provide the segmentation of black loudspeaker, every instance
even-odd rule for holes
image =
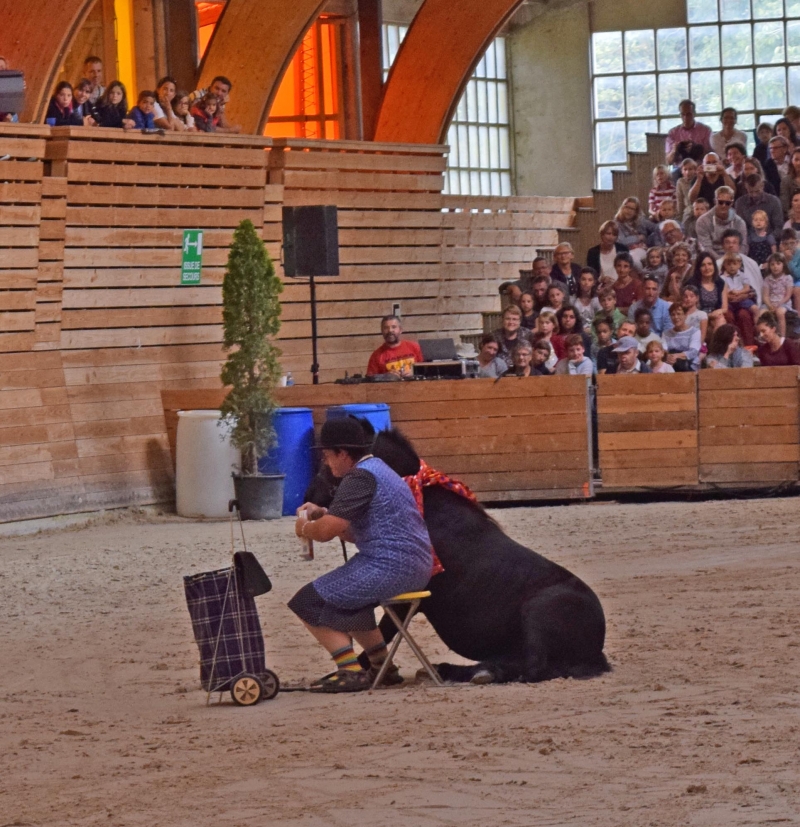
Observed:
[[[302,206],[300,207],[283,207],[283,266],[286,277],[327,276],[339,276],[339,256],[337,206]]]

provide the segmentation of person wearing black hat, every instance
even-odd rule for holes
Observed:
[[[387,656],[386,644],[375,622],[374,609],[381,601],[401,593],[423,589],[429,581],[433,566],[432,546],[425,524],[408,485],[381,460],[368,453],[368,439],[357,419],[348,418],[327,421],[322,428],[320,443],[324,463],[341,482],[328,510],[307,502],[299,508],[295,529],[297,537],[323,542],[338,538],[355,543],[360,552],[343,565],[302,588],[287,605],[331,655],[338,669],[310,685],[312,690],[326,692],[352,692],[370,688],[374,675]],[[371,669],[363,671],[354,652],[353,639],[361,645],[370,661]]]

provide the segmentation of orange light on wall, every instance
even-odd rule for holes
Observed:
[[[197,17],[198,45],[198,54],[201,60],[204,55],[217,24],[225,7],[226,0],[209,0],[206,2],[199,0],[195,0],[195,4]]]

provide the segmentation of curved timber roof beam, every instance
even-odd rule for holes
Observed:
[[[374,140],[384,142],[436,144],[445,142],[447,129],[464,88],[487,47],[513,12],[522,4],[520,0],[425,0],[414,19],[398,53],[386,83]]]
[[[0,0],[0,54],[7,58],[12,68],[23,71],[26,79],[26,105],[20,116],[20,121],[37,122],[43,119],[49,100],[50,91],[58,74],[61,63],[74,37],[97,0],[24,0]]]
[[[206,88],[216,74],[229,77],[235,86],[226,113],[231,123],[240,124],[244,133],[258,134],[263,127],[276,92],[285,72],[306,32],[324,7],[326,0],[229,0],[206,52],[200,71],[199,88]]]

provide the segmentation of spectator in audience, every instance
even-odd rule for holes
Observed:
[[[583,323],[581,318],[573,306],[564,306],[557,312],[556,317],[559,324],[559,334],[566,339],[567,335],[579,335],[584,343],[584,349],[589,354],[591,350],[591,336],[584,331]]]
[[[687,324],[683,307],[680,303],[673,303],[669,310],[672,326],[664,332],[662,339],[667,353],[665,361],[673,367],[676,372],[698,371],[700,363],[700,352],[702,345],[700,331],[696,328]]]
[[[783,111],[782,115],[789,120],[796,133],[800,128],[800,107],[793,105],[788,105]]]
[[[520,278],[516,280],[502,283],[499,288],[501,296],[506,296],[510,299],[510,303],[518,304],[522,292],[528,291],[533,292],[533,287],[534,283],[538,278],[543,277],[549,287],[550,280],[549,275],[551,265],[544,257],[538,256],[533,259],[530,270],[519,269]],[[537,307],[537,312],[541,308]]]
[[[672,128],[668,133],[666,143],[666,159],[667,163],[677,168],[684,159],[689,157],[699,162],[704,155],[710,151],[711,129],[707,126],[695,120],[695,104],[690,100],[682,100],[679,106],[681,125]]]
[[[598,273],[601,280],[606,279],[612,281],[616,279],[616,273],[614,269],[614,260],[617,254],[623,252],[628,252],[628,246],[619,242],[619,227],[615,221],[611,220],[604,222],[600,227],[600,244],[590,248],[587,253],[587,266],[593,269]]]
[[[642,277],[649,276],[658,280],[660,284],[663,284],[666,278],[668,268],[665,251],[663,247],[651,247],[647,251],[643,264],[642,273]],[[665,222],[668,233],[672,234],[672,226],[676,222]]]
[[[653,232],[649,238],[649,243],[651,247],[658,246],[666,246],[670,243],[665,236],[665,228],[669,228],[671,232],[675,232],[675,227],[680,235],[678,240],[683,238],[681,226],[676,217],[676,208],[675,201],[670,199],[665,199],[662,203],[659,211],[656,217],[658,222]]]
[[[724,324],[716,329],[709,345],[707,354],[704,363],[704,367],[713,369],[730,368],[753,367],[754,361],[750,352],[741,346],[738,329],[733,325]]]
[[[160,79],[156,88],[156,100],[153,111],[155,126],[166,131],[184,131],[183,124],[173,112],[173,103],[176,96],[177,88],[176,81],[170,75]]]
[[[663,344],[660,340],[651,340],[647,345],[644,354],[651,373],[674,373],[675,369],[664,360],[666,355]]]
[[[671,178],[668,166],[661,164],[653,169],[652,187],[650,190],[648,200],[648,207],[651,218],[657,220],[660,208],[663,201],[667,199],[674,200],[676,191],[676,187]]]
[[[512,305],[504,309],[502,316],[502,327],[494,332],[494,337],[499,347],[498,355],[506,364],[509,369],[513,367],[512,351],[517,344],[522,341],[530,343],[531,339],[531,332],[521,327],[522,311],[516,306]]]
[[[691,251],[694,244],[693,240],[687,240],[680,223],[675,219],[663,221],[660,229],[664,242],[664,246],[668,247],[682,242],[687,243]]]
[[[706,341],[708,322],[708,314],[699,308],[699,289],[693,284],[686,284],[682,290],[681,299],[686,315],[686,323],[700,330],[702,341]]]
[[[747,227],[743,219],[732,210],[734,191],[729,187],[720,187],[716,193],[716,200],[714,209],[697,219],[696,226],[699,247],[707,252],[712,252],[718,257],[723,254],[722,237],[724,232],[729,229],[736,229],[742,237],[742,252],[747,254],[747,246],[745,240],[747,233]]]
[[[777,251],[777,246],[775,236],[769,227],[769,218],[766,212],[762,210],[756,210],[751,214],[748,241],[749,257],[763,270],[769,256]]]
[[[788,172],[781,180],[780,198],[785,214],[787,214],[791,206],[792,198],[796,192],[800,192],[800,148],[796,148],[792,153],[790,157],[790,164]]]
[[[203,132],[209,133],[217,131],[220,122],[217,114],[219,102],[218,98],[212,93],[207,93],[192,107],[191,112],[197,130]]]
[[[796,131],[794,126],[789,119],[783,117],[776,120],[774,128],[775,134],[785,138],[789,144],[790,151],[793,151],[798,144],[796,135]]]
[[[722,260],[721,276],[728,289],[728,309],[741,331],[746,345],[755,345],[754,335],[755,323],[759,314],[759,307],[755,299],[755,291],[744,279],[741,254],[733,252],[726,252]]]
[[[226,109],[229,101],[232,84],[228,78],[223,76],[217,76],[212,81],[208,89],[204,89],[196,90],[192,95],[192,99],[195,103],[206,96],[209,93],[215,96],[218,102],[218,106],[215,115],[218,120],[215,131],[223,133],[239,133],[242,127],[230,123],[226,113]],[[200,128],[199,124],[196,125]]]
[[[546,366],[548,361],[550,361],[553,351],[551,345],[539,337],[538,341],[534,340],[533,345],[533,354],[531,366],[531,374],[545,376],[552,375],[552,371]],[[540,334],[535,335],[540,336]]]
[[[176,120],[176,124],[180,125],[175,131],[197,132],[198,131],[195,125],[194,119],[190,112],[190,98],[187,92],[178,90],[173,100],[173,114]]]
[[[600,301],[597,297],[598,279],[597,272],[591,267],[583,267],[579,279],[578,293],[573,302],[573,306],[582,320],[584,330],[591,326],[594,318],[601,309]]]
[[[683,223],[690,213],[691,202],[689,198],[689,193],[696,179],[698,171],[698,163],[691,158],[687,158],[680,164],[681,175],[676,185],[676,193],[677,217]]]
[[[720,276],[714,256],[707,252],[701,252],[697,258],[693,275],[689,282],[695,286],[698,290],[700,300],[699,307],[708,315],[709,321],[716,316],[725,317],[728,312],[728,289]],[[732,323],[732,316],[727,319]]]
[[[637,278],[633,276],[633,261],[629,253],[619,253],[615,259],[615,267],[617,274],[617,279],[614,283],[612,288],[615,292],[617,306],[622,313],[626,313],[632,304],[642,298],[642,282]]]
[[[494,334],[488,333],[481,338],[480,347],[477,359],[478,365],[478,377],[496,379],[503,375],[508,370],[508,366],[505,361],[498,356],[499,346],[495,338]]]
[[[103,63],[101,59],[95,55],[88,55],[84,62],[82,72],[82,77],[90,81],[92,87],[89,97],[90,104],[96,104],[105,91],[103,84]]]
[[[18,114],[10,112],[0,112],[0,123],[9,122],[14,122],[18,121]],[[10,67],[8,61],[4,56],[0,56],[0,71],[7,71]]]
[[[766,122],[761,122],[755,131],[756,137],[756,145],[754,149],[753,155],[760,160],[762,164],[765,164],[768,158],[768,146],[769,142],[773,136],[773,129],[772,125]]]
[[[690,216],[684,220],[684,233],[687,239],[697,240],[696,223],[697,219],[709,211],[710,207],[709,202],[704,198],[700,197],[695,200],[691,206],[692,212]]]
[[[776,190],[765,176],[764,169],[759,161],[754,157],[746,157],[743,166],[743,176],[745,179],[750,175],[755,175],[762,179],[764,184],[764,192],[773,196],[777,196],[779,192],[779,186]],[[741,191],[737,191],[737,197],[747,193],[743,185],[741,185]]]
[[[619,229],[619,242],[627,246],[635,262],[640,262],[644,257],[648,244],[648,240],[656,227],[653,223],[644,218],[639,201],[634,197],[628,197],[622,203],[614,219]],[[601,280],[605,277],[601,273]]]
[[[796,232],[800,232],[800,192],[796,192],[792,197],[787,219],[783,226],[784,229],[791,229]]]
[[[692,269],[693,252],[691,247],[688,242],[680,241],[671,245],[666,254],[668,273],[676,271],[678,279],[682,285],[691,275]]]
[[[650,373],[650,369],[648,365],[640,361],[639,356],[638,344],[635,338],[631,336],[621,336],[612,351],[617,354],[617,364],[608,368],[607,373],[621,375],[625,374]]]
[[[775,136],[769,141],[768,146],[769,157],[762,161],[765,178],[770,181],[774,189],[774,194],[780,195],[781,180],[789,171],[791,160],[788,141],[780,136]],[[759,157],[754,154],[754,159]]]
[[[547,311],[543,311],[537,319],[537,341],[545,341],[551,346],[552,352],[546,366],[549,370],[553,370],[559,358],[563,358],[566,354],[563,337],[561,336],[557,318],[554,313]]]
[[[563,282],[557,281],[553,281],[548,288],[547,293],[547,303],[541,312],[548,311],[554,313],[558,313],[561,309],[569,303],[566,286]]]
[[[614,343],[612,322],[606,318],[600,317],[595,319],[592,325],[592,345],[590,350],[591,358],[597,368],[599,352],[605,348],[607,348]]]
[[[534,308],[537,314],[547,306],[547,296],[551,281],[548,274],[534,276],[531,292],[534,298]]]
[[[653,341],[661,342],[661,337],[652,330],[652,315],[650,311],[644,308],[640,308],[637,312],[634,320],[635,326],[635,337],[639,345],[640,352],[644,353],[648,344]]]
[[[136,107],[135,105],[128,113],[128,120],[132,121],[135,129],[151,130],[155,129],[153,112],[156,98],[155,92],[148,90],[144,90],[139,93]]]
[[[565,344],[568,356],[558,361],[554,372],[559,375],[581,375],[589,377],[593,376],[595,372],[595,368],[591,359],[585,355],[585,344],[580,334],[570,334],[565,337]]]
[[[96,109],[98,126],[110,128],[133,128],[136,124],[127,118],[128,106],[126,91],[124,86],[119,80],[114,80],[109,84],[104,93],[98,101]]]
[[[521,294],[518,305],[522,313],[521,322],[521,326],[529,331],[535,329],[535,323],[538,313],[535,309],[535,302],[533,294],[526,291]]]
[[[597,373],[614,373],[618,362],[618,355],[614,349],[618,341],[624,337],[633,337],[635,333],[635,323],[625,320],[618,328],[611,344],[599,350],[597,354]]]
[[[743,175],[743,168],[746,155],[746,148],[744,144],[734,142],[726,147],[725,155],[724,156],[728,165],[726,171],[738,189],[739,183]]]
[[[562,242],[557,245],[554,252],[554,263],[550,272],[550,276],[553,281],[559,281],[566,284],[569,296],[577,295],[577,288],[580,275],[581,267],[574,262],[574,252],[571,244],[567,242]]]
[[[800,250],[798,250],[798,244],[797,233],[791,229],[785,229],[781,236],[780,251],[784,256],[787,262],[789,271],[794,281],[793,302],[795,311],[800,311]]]
[[[738,115],[735,109],[731,107],[727,107],[722,110],[720,117],[722,128],[718,131],[711,134],[710,141],[711,150],[721,157],[726,154],[726,148],[732,143],[737,143],[743,146],[747,145],[747,137],[744,132],[735,129]]]
[[[791,301],[793,295],[794,281],[789,271],[787,262],[783,254],[777,253],[770,256],[767,263],[767,270],[762,297],[762,306],[764,310],[769,311],[776,317],[780,336],[786,336],[786,311],[792,309]]]
[[[704,157],[702,165],[698,167],[697,177],[689,192],[689,200],[693,203],[699,198],[703,198],[710,204],[714,202],[716,191],[722,187],[729,187],[732,193],[735,191],[735,183],[729,175],[715,153],[709,153]]]
[[[648,277],[643,280],[643,295],[641,299],[633,303],[628,312],[628,319],[634,320],[637,311],[641,308],[649,310],[652,318],[652,328],[659,335],[663,337],[665,330],[671,327],[669,312],[670,304],[659,297],[659,285],[656,279]]]
[[[600,318],[606,318],[611,321],[613,329],[616,330],[622,322],[626,320],[625,314],[616,306],[616,294],[613,287],[603,287],[598,292],[598,298],[601,308],[596,315],[593,322]]]
[[[737,199],[734,206],[737,216],[744,220],[748,227],[752,226],[752,215],[757,210],[762,210],[767,214],[769,221],[769,232],[773,234],[778,233],[783,226],[784,218],[781,202],[777,197],[764,192],[764,182],[762,178],[754,174],[746,177],[743,182],[746,194]]]
[[[424,361],[420,346],[416,342],[403,339],[401,320],[396,315],[386,315],[381,320],[381,334],[385,342],[371,354],[367,368],[367,375],[377,375],[390,373],[402,377],[409,377],[413,375],[413,364]]]
[[[512,350],[513,374],[519,377],[525,377],[535,375],[532,371],[533,351],[533,347],[531,343],[526,341],[521,341]]]
[[[91,81],[83,78],[73,89],[72,114],[72,125],[79,126],[97,126],[97,114],[96,109],[90,100],[90,96],[92,89]]]
[[[71,84],[65,81],[57,83],[54,95],[52,96],[46,113],[45,120],[51,122],[51,125],[58,126],[67,126],[72,125],[73,108],[72,110],[73,92]]]
[[[741,246],[742,238],[740,233],[736,230],[731,229],[724,232],[722,238],[723,254],[730,252],[735,253],[741,256],[744,281],[753,288],[755,301],[760,304],[763,287],[763,278],[759,265],[751,258],[741,252]],[[718,270],[722,268],[722,256],[717,261]]]
[[[659,296],[670,304],[681,301],[681,294],[684,283],[684,277],[679,269],[671,270],[663,284]]]
[[[765,367],[776,366],[800,366],[800,345],[797,341],[786,338],[778,332],[778,320],[772,312],[765,312],[759,318],[757,325],[760,343],[758,347],[757,354],[761,365]]]

